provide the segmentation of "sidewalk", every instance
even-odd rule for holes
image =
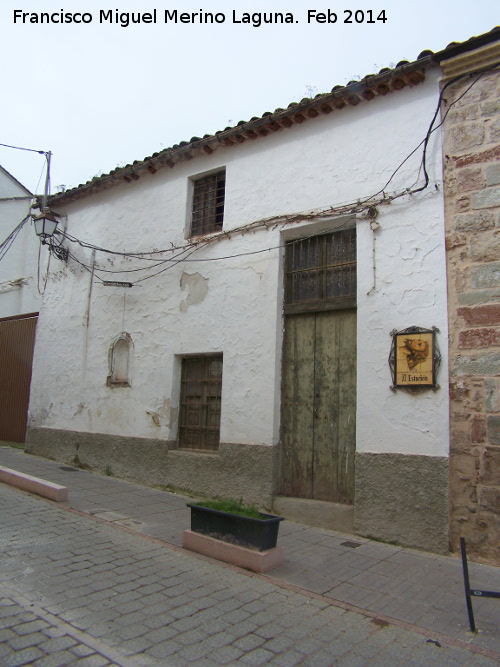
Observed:
[[[405,623],[469,643],[500,654],[500,599],[474,599],[474,612],[479,633],[474,636],[469,631],[460,560],[385,544],[361,538],[285,521],[280,526],[279,544],[285,549],[285,560],[282,566],[268,574],[266,578],[289,589],[293,586],[355,610],[365,610],[380,619]],[[51,481],[68,487],[68,501],[57,506],[71,508],[145,535],[160,539],[178,547],[182,546],[182,531],[189,526],[190,516],[185,497],[125,482],[26,454],[22,450],[4,445],[0,447],[0,465]],[[500,568],[469,562],[471,583],[474,588],[500,591]]]

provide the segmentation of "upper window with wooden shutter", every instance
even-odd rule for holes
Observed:
[[[285,313],[350,308],[356,306],[356,229],[350,229],[292,241],[286,243],[285,294]]]
[[[190,236],[200,236],[222,230],[224,213],[225,191],[225,170],[194,180],[191,231]]]

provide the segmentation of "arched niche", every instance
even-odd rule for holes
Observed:
[[[108,387],[131,387],[131,371],[133,347],[133,343],[130,334],[123,332],[113,342],[109,351],[109,374],[107,380]]]

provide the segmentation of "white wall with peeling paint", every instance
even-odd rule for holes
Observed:
[[[66,264],[53,260],[38,324],[29,419],[29,426],[169,440],[176,440],[181,356],[219,352],[224,354],[221,427],[221,442],[272,445],[279,441],[282,319],[282,242],[292,229],[308,235],[315,228],[314,216],[241,235],[237,229],[264,218],[325,210],[382,190],[395,169],[424,138],[438,100],[437,75],[429,73],[425,84],[324,116],[263,138],[202,156],[80,200],[59,209],[69,233],[89,243],[119,251],[147,251],[185,243],[189,178],[220,167],[226,167],[225,231],[233,231],[156,276],[131,289],[103,286],[73,259]],[[442,456],[448,453],[447,320],[440,134],[436,131],[429,146],[427,166],[432,184],[421,195],[405,196],[379,209],[379,230],[373,233],[367,220],[358,218],[358,343],[357,450],[363,452],[390,452]],[[387,360],[391,344],[390,331],[414,325],[439,328],[443,359],[439,381],[444,389],[415,396],[390,391],[391,379]],[[133,368],[130,387],[107,387],[109,348],[121,333],[129,334],[133,342]],[[128,268],[128,274],[101,276],[134,281],[140,261],[97,252],[96,269]],[[411,187],[417,178],[421,154],[419,150],[401,168],[386,189],[390,194]],[[79,261],[91,265],[91,250],[72,245],[70,250]],[[337,225],[334,217],[322,227]]]

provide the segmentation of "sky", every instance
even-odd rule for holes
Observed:
[[[301,0],[233,1],[221,0],[192,1],[126,0],[110,4],[103,0],[42,0],[19,2],[0,0],[0,144],[51,152],[51,192],[69,188],[195,136],[201,136],[301,100],[405,60],[414,61],[424,49],[440,50],[453,43],[487,32],[500,23],[499,0],[362,0],[337,0],[321,4]],[[32,192],[43,193],[45,160],[42,154],[0,147],[0,163]],[[258,16],[245,24],[245,14],[279,14],[294,20],[290,23],[258,23]],[[41,12],[65,16],[65,22],[41,23]],[[219,23],[199,22],[199,12],[217,14]],[[125,26],[127,12],[142,21]],[[180,21],[181,13],[196,14],[189,23]],[[69,17],[78,20],[82,14],[87,23],[66,22]],[[156,24],[147,20],[156,10]],[[178,21],[172,20],[176,9]]]

